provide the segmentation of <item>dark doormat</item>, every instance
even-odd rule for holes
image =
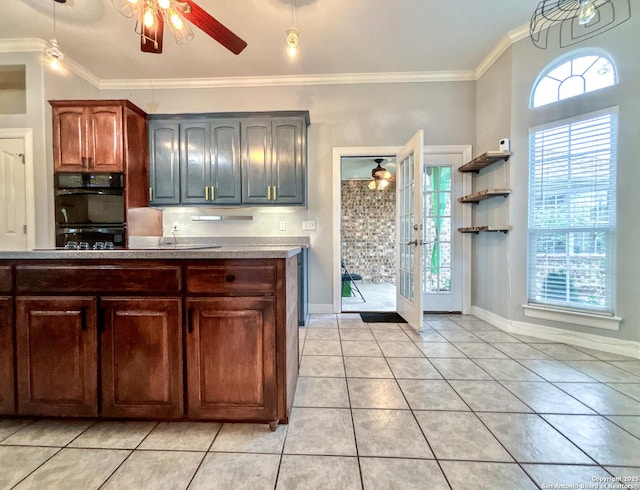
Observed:
[[[394,312],[371,313],[365,312],[361,312],[360,315],[362,320],[367,323],[408,323],[398,313]]]

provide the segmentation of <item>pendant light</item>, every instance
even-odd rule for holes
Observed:
[[[56,3],[64,3],[57,0],[53,0],[53,37],[50,41],[50,45],[46,52],[48,59],[48,63],[51,68],[56,71],[60,71],[62,67],[60,63],[64,57],[63,53],[59,50],[59,44],[56,38]]]

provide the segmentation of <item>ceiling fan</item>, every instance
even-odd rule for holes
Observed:
[[[376,189],[381,190],[385,189],[389,184],[390,182],[395,180],[395,176],[390,172],[381,166],[381,163],[385,160],[382,158],[377,158],[373,161],[378,165],[371,170],[372,180],[368,183],[368,188],[372,190]]]
[[[162,53],[164,26],[165,22],[169,25],[177,43],[184,43],[192,39],[194,35],[186,21],[187,20],[235,54],[239,54],[248,44],[210,15],[193,0],[111,0],[116,9],[127,18],[137,17],[136,32],[141,36],[141,51],[158,54]],[[55,0],[64,4],[67,0]]]

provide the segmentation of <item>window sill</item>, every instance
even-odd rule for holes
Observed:
[[[524,315],[528,317],[567,323],[589,327],[608,330],[617,331],[620,329],[620,325],[622,318],[615,316],[608,316],[579,312],[556,309],[546,307],[527,305],[523,305]]]

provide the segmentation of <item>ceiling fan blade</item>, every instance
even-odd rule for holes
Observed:
[[[155,22],[152,27],[147,27],[142,21],[141,26],[142,26],[141,41],[141,51],[144,52],[158,54],[162,53],[163,43],[164,21],[162,15],[159,11],[156,11]]]
[[[183,1],[189,6],[184,11],[183,16],[197,27],[217,41],[236,55],[240,53],[247,45],[247,43],[215,19],[192,0]]]

